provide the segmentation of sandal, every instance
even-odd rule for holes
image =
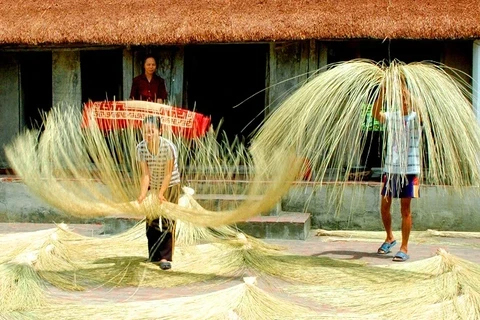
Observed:
[[[391,248],[396,245],[396,240],[395,240],[390,243],[386,242],[383,243],[377,251],[377,254],[387,254],[391,252]]]
[[[398,262],[403,262],[409,259],[409,255],[401,251],[398,251],[395,255],[392,260]]]

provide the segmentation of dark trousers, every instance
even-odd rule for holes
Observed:
[[[160,229],[160,219],[155,219],[151,221],[147,221],[146,228],[146,234],[148,242],[149,261],[156,262],[164,259],[168,261],[172,261],[174,249],[175,237],[175,228],[176,224],[174,220],[171,220],[161,217],[162,225]],[[180,185],[175,185],[170,187],[166,190],[164,195],[167,201],[178,204],[180,189]]]

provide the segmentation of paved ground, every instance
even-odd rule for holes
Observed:
[[[381,265],[394,263],[390,259],[399,247],[400,239],[400,234],[396,233],[398,244],[392,249],[392,253],[385,256],[381,256],[375,253],[382,242],[381,236],[384,234],[380,232],[364,233],[369,237],[321,236],[316,236],[316,230],[312,230],[309,237],[305,240],[284,240],[262,239],[266,242],[283,246],[289,252],[300,255],[319,256],[323,256],[338,259],[360,261],[375,265]],[[431,257],[436,254],[437,250],[441,248],[454,255],[467,260],[480,264],[480,237],[473,238],[437,237],[428,237],[422,236],[425,232],[417,232],[413,231],[411,237],[409,246],[410,262],[416,261]],[[40,223],[0,223],[0,234],[19,232],[27,232],[51,228],[55,226],[54,224]],[[103,230],[102,224],[71,224],[69,226],[73,231],[86,236],[97,236],[101,234]]]
[[[300,255],[327,257],[351,261],[359,261],[374,265],[386,265],[399,262],[392,262],[391,259],[394,252],[385,256],[376,255],[376,250],[383,240],[377,239],[382,233],[372,236],[360,238],[349,238],[334,236],[317,236],[313,229],[307,240],[266,240],[266,242],[283,246],[289,252]],[[52,297],[66,301],[82,301],[91,303],[143,301],[188,296],[205,292],[229,287],[233,285],[242,283],[241,276],[237,279],[234,278],[227,282],[211,284],[198,284],[165,289],[138,287],[120,288],[110,288],[102,287],[82,292],[69,292],[50,287],[49,292]],[[480,238],[472,238],[422,237],[421,233],[413,233],[410,248],[411,262],[433,257],[439,248],[443,249],[458,257],[480,264]],[[54,227],[54,224],[6,223],[0,223],[0,234],[35,231]],[[102,232],[102,224],[69,225],[75,232],[89,236],[100,236]],[[261,287],[270,292],[279,291],[274,287],[262,282]],[[319,306],[310,302],[310,306],[314,309]],[[308,304],[304,300],[302,304]],[[399,248],[398,243],[395,249]]]

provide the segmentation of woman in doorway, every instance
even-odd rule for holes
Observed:
[[[143,64],[144,72],[140,75],[134,78],[132,84],[130,96],[130,99],[147,101],[161,103],[166,103],[167,93],[164,79],[156,74],[157,68],[157,62],[154,56],[148,54],[145,59]]]
[[[180,192],[180,176],[176,159],[177,157],[177,152],[173,143],[167,139],[161,137],[161,121],[159,117],[153,116],[147,116],[143,122],[143,136],[144,140],[137,145],[137,158],[140,164],[142,174],[140,184],[140,194],[138,198],[138,203],[142,203],[146,197],[149,190],[157,196],[160,201],[167,201],[177,204]],[[174,249],[175,227],[175,221],[162,217],[152,220],[147,219],[146,226],[146,233],[148,244],[149,261],[160,265],[161,269],[166,270],[171,268],[171,263]]]

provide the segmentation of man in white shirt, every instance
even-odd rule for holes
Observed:
[[[385,241],[378,250],[378,254],[388,254],[396,242],[393,235],[391,224],[392,220],[390,211],[393,198],[400,198],[402,221],[402,241],[400,249],[394,256],[393,261],[405,261],[409,259],[408,250],[408,240],[412,228],[411,199],[419,197],[420,154],[419,147],[421,134],[420,119],[418,115],[411,107],[412,101],[404,79],[400,78],[402,90],[401,95],[401,109],[382,112],[383,100],[383,89],[380,89],[379,98],[375,101],[372,113],[373,117],[385,125],[386,141],[386,156],[384,162],[383,186],[381,193],[381,211],[382,221],[387,235]]]

